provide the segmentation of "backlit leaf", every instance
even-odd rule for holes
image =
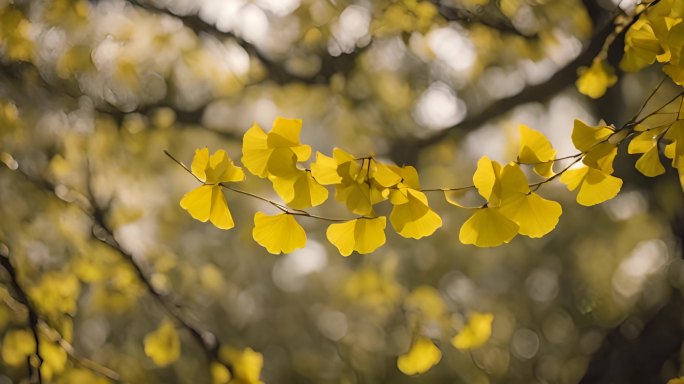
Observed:
[[[304,230],[291,214],[282,213],[272,216],[267,215],[261,212],[257,212],[254,217],[254,227],[252,233],[254,240],[272,254],[289,253],[296,249],[304,247],[306,243],[306,235]]]
[[[592,168],[584,165],[583,167],[566,171],[560,178],[560,181],[565,184],[570,191],[579,189],[576,200],[580,205],[590,206],[604,202],[613,198],[619,193],[622,185],[622,180],[616,177],[610,175],[598,169]]]
[[[486,207],[478,209],[471,216],[462,226],[459,233],[459,240],[464,244],[472,244],[481,247],[494,247],[510,241],[517,235],[519,229],[519,225],[499,212],[497,208]]]
[[[349,256],[354,250],[361,254],[366,254],[371,253],[384,244],[386,240],[384,231],[386,224],[386,217],[382,216],[370,219],[365,218],[361,218],[342,223],[331,224],[326,231],[326,237],[339,251],[344,256]]]

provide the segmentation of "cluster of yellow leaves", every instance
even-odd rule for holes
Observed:
[[[572,136],[573,145],[582,153],[582,165],[576,168],[566,170],[560,177],[560,181],[565,184],[570,191],[578,190],[576,201],[581,205],[590,206],[598,204],[614,198],[620,190],[622,185],[622,179],[612,176],[613,170],[612,164],[617,154],[617,142],[610,139],[617,133],[614,129],[606,125],[590,126],[579,120],[575,120]]]
[[[213,384],[262,384],[260,377],[263,364],[263,358],[261,354],[249,348],[241,350],[226,346],[222,346],[219,351],[218,361],[211,362],[211,372]],[[173,322],[169,319],[165,319],[156,330],[148,334],[144,339],[144,352],[156,365],[162,367],[174,363],[181,355],[181,343]],[[232,367],[232,374],[228,367]]]
[[[33,57],[34,51],[34,45],[30,37],[31,27],[31,23],[18,8],[12,5],[4,5],[0,4],[0,52],[4,53],[10,60],[28,61]]]
[[[24,329],[15,329],[7,331],[4,335],[0,354],[4,363],[10,366],[18,367],[26,364],[27,358],[35,354],[36,348],[36,344],[34,336],[30,330]],[[39,336],[39,343],[40,357],[42,358],[41,369],[41,374],[44,379],[50,380],[57,375],[64,371],[67,361],[67,354],[65,350],[41,334]]]
[[[397,366],[400,371],[408,375],[414,375],[424,373],[440,362],[442,355],[441,351],[430,338],[423,336],[418,336],[413,342],[409,350],[406,354],[399,356],[397,360]],[[470,315],[467,323],[452,339],[451,344],[456,348],[462,350],[468,350],[482,347],[491,337],[492,323],[494,318],[491,313],[481,313],[475,312]]]
[[[664,63],[663,71],[667,74],[679,85],[684,85],[684,22],[684,3],[679,0],[663,0],[651,5],[643,5],[647,8],[625,34],[625,54],[620,64],[621,68],[626,71],[638,71],[656,62]]]
[[[628,148],[628,154],[642,154],[636,163],[636,169],[646,176],[651,177],[658,176],[666,172],[660,158],[660,144],[664,144],[663,154],[670,160],[672,167],[678,170],[680,182],[684,190],[684,118],[684,106],[680,97],[672,103],[678,108],[675,112],[658,115],[653,115],[645,119],[635,126],[634,130],[636,134],[630,142]],[[677,118],[670,118],[674,114]]]
[[[180,205],[196,219],[204,222],[211,221],[217,228],[230,229],[234,224],[223,193],[224,188],[267,201],[280,210],[278,214],[255,213],[252,234],[254,240],[272,254],[288,253],[305,246],[307,235],[296,217],[312,217],[332,221],[326,232],[327,239],[343,255],[372,253],[386,242],[387,217],[376,214],[375,205],[387,201],[392,205],[388,220],[395,232],[403,237],[417,239],[431,235],[442,226],[442,219],[430,206],[426,195],[421,188],[417,171],[411,166],[398,166],[381,162],[373,156],[357,157],[339,148],[334,149],[331,157],[317,151],[309,170],[300,165],[311,157],[311,147],[300,142],[302,120],[277,118],[268,133],[255,123],[244,135],[242,150],[242,162],[247,170],[255,176],[269,180],[284,205],[234,188],[227,183],[243,181],[245,174],[222,149],[210,156],[207,148],[196,150],[190,172],[203,184],[183,197]],[[577,119],[572,135],[573,144],[581,153],[564,159],[582,160],[582,167],[564,168],[559,175],[554,172],[556,152],[543,134],[525,126],[520,127],[520,149],[516,161],[503,165],[486,157],[480,159],[473,177],[474,188],[487,203],[476,209],[460,230],[459,239],[462,243],[485,247],[494,247],[510,241],[518,234],[534,238],[542,237],[554,229],[562,213],[560,204],[542,197],[536,192],[541,185],[558,177],[571,190],[578,190],[577,202],[588,206],[603,202],[616,196],[622,184],[621,180],[613,176],[612,164],[617,152],[617,145],[626,135],[606,125],[591,127]],[[327,186],[334,186],[334,198],[358,217],[346,220],[325,218],[311,214],[303,210],[323,204],[328,198]],[[672,125],[665,136],[673,142],[667,151],[675,164],[679,164],[684,150],[676,145],[679,126]],[[531,184],[521,165],[529,165],[542,181]],[[466,208],[451,200],[447,195],[447,201],[461,208]]]
[[[483,207],[477,209],[462,226],[459,235],[460,241],[465,244],[472,244],[482,247],[494,247],[510,241],[518,234],[534,238],[542,237],[555,228],[562,213],[562,209],[559,203],[543,198],[531,189],[527,177],[519,164],[533,164],[535,172],[544,177],[552,177],[553,173],[552,167],[555,153],[549,141],[541,133],[524,126],[520,126],[521,142],[517,163],[512,162],[504,166],[483,156],[478,162],[477,170],[473,176],[473,183],[478,192],[487,202]]]
[[[413,0],[405,0],[396,2],[385,8],[380,16],[373,21],[372,27],[374,34],[382,37],[398,33],[410,33],[414,32],[427,33],[435,24],[435,19],[439,16],[438,11],[435,5],[429,1]]]
[[[77,309],[77,302],[80,293],[81,287],[79,279],[73,274],[62,272],[50,272],[43,275],[39,282],[29,287],[28,292],[32,302],[36,306],[38,311],[49,319],[56,320],[66,315],[74,316]]]
[[[385,243],[386,217],[375,215],[374,205],[389,200],[393,208],[388,219],[395,231],[403,237],[418,239],[430,235],[442,225],[441,218],[430,208],[426,195],[421,191],[417,171],[412,167],[399,167],[382,163],[372,157],[358,158],[338,148],[334,149],[332,158],[318,152],[310,170],[302,168],[298,165],[311,157],[311,146],[301,144],[299,138],[303,121],[298,119],[276,118],[270,132],[266,132],[256,123],[243,136],[242,163],[249,172],[260,178],[268,179],[289,210],[279,205],[282,212],[272,216],[258,211],[254,216],[253,239],[272,254],[287,253],[306,245],[306,233],[294,216],[306,216],[301,210],[321,205],[328,197],[327,185],[335,186],[335,199],[345,204],[350,211],[360,217],[348,220],[333,220],[327,231],[327,238],[345,257],[355,251],[362,254],[371,253]],[[231,188],[225,183],[243,181],[244,174],[221,149],[210,156],[208,148],[196,150],[190,171],[203,185],[188,193],[181,199],[181,205],[194,218],[203,222],[210,221],[218,228],[229,229],[235,225],[223,194],[223,188]]]
[[[397,368],[406,375],[414,375],[424,373],[440,362],[442,353],[438,346],[427,336],[428,332],[432,334],[437,330],[444,330],[448,333],[452,332],[453,327],[452,318],[438,290],[429,286],[419,286],[410,292],[404,299],[403,306],[408,319],[410,328],[414,330],[413,341],[408,351],[397,358]],[[491,335],[491,328],[494,317],[491,313],[481,313],[475,312],[470,314],[466,323],[451,339],[452,346],[460,350],[466,350],[479,348],[487,342]]]
[[[221,183],[240,181],[244,179],[244,174],[241,168],[235,166],[224,150],[219,150],[209,157],[208,148],[196,150],[191,167],[192,173],[203,185],[186,194],[181,200],[180,205],[189,212],[192,217],[203,222],[209,220],[218,228],[229,229],[235,226],[223,193]]]

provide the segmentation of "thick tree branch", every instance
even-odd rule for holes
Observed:
[[[584,50],[576,58],[559,70],[545,82],[537,85],[530,85],[517,94],[497,100],[482,110],[468,117],[461,122],[429,136],[422,138],[402,138],[393,143],[389,156],[398,164],[416,164],[418,155],[421,151],[446,139],[450,138],[459,139],[487,122],[502,116],[519,106],[527,103],[547,101],[553,96],[573,84],[577,77],[577,70],[582,66],[587,66],[601,49],[604,41],[613,29],[613,25],[609,24],[600,30],[592,39]]]
[[[270,58],[262,52],[254,45],[233,33],[221,31],[211,24],[203,20],[197,14],[183,15],[175,14],[171,10],[153,5],[142,0],[125,0],[136,7],[152,13],[173,17],[179,20],[187,27],[198,33],[205,33],[221,40],[229,38],[233,40],[252,56],[258,58],[269,74],[268,78],[278,84],[284,84],[298,82],[309,84],[328,84],[332,76],[338,73],[347,74],[355,68],[356,57],[366,48],[358,48],[351,53],[334,56],[328,54],[320,56],[322,60],[320,70],[316,74],[309,76],[304,76],[291,73],[281,63]]]
[[[490,3],[486,6],[481,6],[473,10],[446,5],[440,0],[430,0],[437,8],[440,15],[447,21],[457,21],[467,24],[480,24],[499,31],[505,34],[514,35],[528,39],[534,39],[539,38],[537,34],[528,35],[523,33],[516,28],[508,18],[503,15],[495,3]]]

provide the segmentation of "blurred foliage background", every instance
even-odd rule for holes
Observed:
[[[206,352],[216,338],[235,348],[250,347],[264,355],[262,380],[268,383],[580,383],[661,383],[681,373],[684,211],[682,193],[674,174],[648,180],[634,170],[634,158],[619,154],[616,173],[626,184],[616,200],[593,208],[580,207],[561,185],[548,186],[548,193],[565,205],[557,230],[542,239],[517,238],[506,246],[487,250],[459,244],[455,236],[466,214],[445,203],[442,195],[429,196],[445,225],[431,238],[414,241],[388,233],[388,243],[372,255],[341,257],[325,240],[325,222],[302,221],[309,235],[307,247],[289,255],[272,256],[251,240],[253,212],[274,208],[239,195],[227,195],[237,227],[227,232],[193,220],[177,203],[197,182],[162,153],[165,148],[188,164],[196,148],[224,149],[239,161],[242,134],[255,121],[268,128],[276,116],[303,118],[302,141],[327,154],[336,146],[360,155],[372,152],[389,161],[417,166],[425,189],[469,184],[478,157],[485,155],[507,163],[517,152],[517,125],[524,123],[547,134],[561,155],[574,153],[570,137],[573,119],[624,124],[663,78],[657,69],[627,75],[598,102],[579,95],[573,86],[579,66],[588,65],[599,50],[617,14],[634,10],[631,2],[581,0],[201,0],[37,0],[0,0],[0,191],[0,252],[15,268],[0,271],[0,334],[36,325],[57,345],[72,347],[67,360],[43,371],[44,382],[88,383],[116,378],[130,383],[212,382]],[[398,371],[395,358],[407,351],[417,328],[435,340],[444,354],[441,363],[424,375],[409,378]],[[182,343],[178,361],[161,368],[144,354],[142,339],[175,313],[190,325],[175,324]],[[493,336],[483,348],[460,352],[448,342],[474,310],[494,313]],[[3,351],[0,383],[27,382],[27,365]],[[244,188],[277,198],[266,181],[249,178]],[[619,37],[608,53],[609,62],[618,63],[623,47]],[[663,101],[677,89],[667,81],[655,98]],[[332,202],[318,210],[333,215],[341,210]],[[35,307],[28,312],[17,288]]]

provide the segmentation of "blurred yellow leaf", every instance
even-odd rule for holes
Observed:
[[[231,380],[232,377],[227,367],[221,363],[213,362],[211,366],[212,384],[228,384]]]
[[[261,372],[263,365],[263,358],[261,354],[248,347],[247,349],[241,350],[229,347],[222,347],[219,352],[220,358],[224,361],[231,364],[233,368],[233,379],[229,382],[232,384],[259,384],[263,382],[260,379]]]
[[[397,366],[400,371],[407,375],[415,375],[423,373],[427,371],[437,364],[441,359],[442,355],[439,349],[430,339],[423,337],[419,337],[413,344],[408,352],[397,359]]]
[[[27,357],[34,353],[36,345],[33,333],[31,331],[23,329],[15,329],[7,332],[3,339],[1,353],[3,361],[8,365],[15,366],[25,365]]]
[[[576,85],[579,92],[594,99],[602,97],[608,88],[616,84],[618,79],[612,66],[610,66],[606,61],[596,58],[590,67],[581,67],[578,71],[579,76],[576,82]]]
[[[144,339],[144,351],[147,356],[153,360],[156,365],[161,366],[165,366],[174,362],[180,357],[181,349],[180,340],[174,326],[173,322],[166,318],[161,324],[157,330],[146,335]]]
[[[484,345],[490,339],[492,328],[492,323],[495,317],[490,313],[481,313],[475,312],[470,315],[466,325],[457,335],[453,337],[452,342],[453,346],[458,349],[475,349]]]

